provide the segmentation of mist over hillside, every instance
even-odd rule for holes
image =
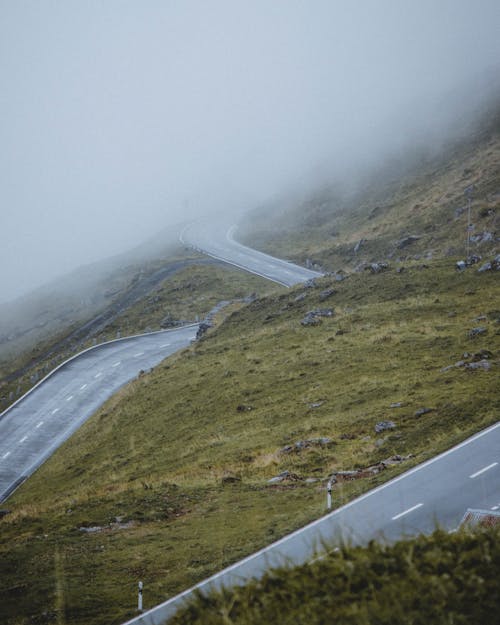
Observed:
[[[197,0],[181,3],[111,1],[104,4],[93,1],[84,3],[4,3],[0,11],[0,77],[4,86],[0,107],[0,197],[2,228],[0,300],[8,301],[72,269],[122,252],[154,233],[181,220],[223,212],[236,216],[288,190],[295,202],[303,191],[339,178],[352,187],[359,175],[389,156],[399,159],[418,143],[433,151],[451,134],[461,132],[490,95],[498,73],[500,8],[496,0],[402,1],[367,1],[355,5],[319,0],[310,5],[294,1],[238,3],[222,0],[208,4]]]

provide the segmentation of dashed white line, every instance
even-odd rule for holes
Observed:
[[[11,452],[9,451],[5,453],[2,457],[2,459],[6,459],[10,454]]]
[[[160,346],[162,348],[167,347],[171,345],[170,343],[167,343]]]
[[[44,421],[40,421],[36,426],[37,429],[41,427],[43,425]]]
[[[101,376],[102,376],[102,372],[99,372],[93,377],[97,379],[98,378]]]
[[[25,436],[21,439],[20,439],[19,443],[22,443],[26,441],[28,437],[26,436]]]
[[[53,415],[57,413],[59,410],[59,408],[55,408],[52,412],[51,414]]]
[[[71,395],[65,399],[67,400],[65,401],[69,401],[68,402],[72,400],[73,399],[73,395]]]
[[[80,388],[80,390],[84,390],[87,386],[87,384],[83,384]]]
[[[112,367],[116,367],[120,365],[121,363],[121,361],[117,361],[119,362],[115,362],[112,366]]]
[[[408,514],[424,505],[423,503],[419,503],[414,506],[392,517],[392,520],[396,520]]]
[[[477,477],[485,472],[498,465],[498,462],[494,462],[487,466],[470,475],[469,478],[473,479]]]
[[[490,510],[494,511],[498,510],[500,507],[499,505],[496,505],[490,508],[492,509]]]
[[[140,352],[135,354],[134,353],[134,357],[139,357],[145,354],[143,353],[145,352]]]

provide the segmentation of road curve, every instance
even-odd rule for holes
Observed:
[[[93,347],[70,359],[58,367],[19,400],[0,415],[0,502],[4,500],[22,483],[111,396],[121,387],[138,375],[141,370],[148,370],[173,353],[189,345],[195,337],[198,324],[121,339]]]
[[[182,243],[190,246],[212,257],[285,286],[289,287],[322,276],[322,274],[249,248],[235,241],[233,236],[236,229],[234,225],[228,228],[227,224],[216,222],[193,222],[184,228],[179,238]]]
[[[349,541],[355,544],[364,544],[373,539],[392,540],[421,533],[429,533],[439,525],[443,528],[452,531],[458,526],[467,508],[500,510],[500,422],[492,426],[444,453],[373,490],[235,564],[186,591],[127,622],[125,625],[162,625],[193,595],[195,590],[203,591],[240,584],[252,578],[261,576],[269,567],[287,564],[299,564],[311,559],[321,550],[322,540],[334,544],[338,541]]]

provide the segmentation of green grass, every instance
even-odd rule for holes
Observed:
[[[261,278],[239,271],[229,266],[196,264],[196,259],[172,257],[171,264],[190,262],[195,264],[182,267],[155,287],[152,291],[123,307],[116,303],[127,297],[132,285],[127,282],[127,287],[116,292],[115,303],[110,304],[112,312],[99,329],[84,333],[74,338],[67,338],[82,325],[72,322],[67,324],[59,323],[56,331],[49,332],[45,338],[36,337],[30,348],[26,350],[15,343],[10,347],[11,353],[4,345],[0,353],[0,376],[5,376],[24,367],[28,368],[25,373],[8,382],[0,380],[0,412],[33,386],[37,379],[41,379],[56,366],[76,353],[99,343],[115,339],[119,336],[128,336],[162,328],[162,323],[167,316],[171,317],[173,323],[192,322],[203,319],[219,301],[241,299],[253,293],[265,294],[274,291],[276,286]],[[149,269],[150,273],[161,268],[159,261]],[[133,287],[138,283],[139,279],[131,281]],[[84,317],[81,323],[88,322],[89,318]],[[77,316],[83,316],[81,309]],[[97,314],[94,310],[91,319]],[[40,359],[34,365],[34,359]]]
[[[493,529],[459,533],[452,535],[442,531],[386,546],[374,542],[365,548],[345,547],[316,562],[291,569],[276,569],[266,574],[261,580],[206,596],[199,596],[169,621],[170,625],[257,625],[272,623],[283,625],[318,625],[328,623],[347,625],[409,625],[485,623],[499,623],[498,579],[500,575],[500,531],[498,526]]]
[[[340,284],[325,276],[315,287],[279,291],[232,312],[221,326],[197,344],[171,358],[115,395],[6,503],[11,513],[2,519],[0,554],[2,565],[0,596],[7,624],[59,622],[80,624],[119,623],[133,614],[137,580],[144,580],[148,608],[324,513],[324,482],[332,471],[366,466],[396,453],[414,458],[373,478],[343,484],[333,489],[336,506],[444,449],[498,419],[499,288],[495,273],[455,272],[453,259],[431,262],[428,269],[409,264],[403,273],[354,274]],[[458,367],[442,373],[441,369],[482,348],[493,352],[491,371],[469,371]],[[320,436],[329,436],[335,443],[290,454],[279,452],[286,444]],[[336,314],[315,327],[303,327],[300,322],[307,310],[331,306]],[[285,469],[304,479],[273,486],[267,480]],[[375,435],[375,422],[392,418],[398,427],[387,435]],[[487,333],[472,341],[467,332],[476,325],[487,327]],[[80,526],[104,525],[105,529],[93,534],[83,533]],[[320,292],[333,286],[338,293],[321,303]],[[423,406],[435,409],[422,417],[413,416]],[[117,517],[131,526],[108,525]],[[394,402],[402,402],[402,408],[389,408]],[[311,476],[320,482],[305,483]]]

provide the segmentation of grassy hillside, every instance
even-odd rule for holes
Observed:
[[[465,256],[466,251],[467,201],[463,191],[473,184],[471,220],[473,224],[471,254],[490,255],[497,249],[500,207],[500,111],[477,129],[473,137],[453,143],[435,153],[406,154],[380,164],[377,170],[363,176],[348,190],[343,181],[316,191],[298,205],[285,199],[270,204],[248,216],[239,233],[247,242],[264,250],[303,262],[309,259],[326,269],[353,268],[363,262]]]
[[[326,623],[338,623],[344,625],[409,625],[448,625],[452,623],[498,623],[498,579],[500,575],[500,531],[498,527],[492,529],[451,535],[439,530],[429,537],[422,536],[387,547],[373,542],[366,548],[346,547],[316,562],[292,569],[277,569],[267,574],[262,580],[206,597],[200,597],[170,620],[171,625],[257,625],[272,623],[283,625],[318,625]]]
[[[82,293],[69,295],[64,290],[55,292],[51,290],[35,294],[25,302],[27,310],[21,314],[20,303],[10,308],[11,326],[7,323],[3,326],[4,333],[0,340],[0,412],[6,408],[57,365],[74,354],[93,345],[117,338],[173,326],[202,319],[221,300],[241,299],[255,292],[263,294],[273,290],[273,285],[264,280],[195,254],[185,254],[149,263],[141,268],[135,265],[122,268],[111,281],[103,278],[93,295],[94,303],[89,303]],[[106,287],[107,299],[101,300],[101,291]]]
[[[332,497],[335,507],[443,450],[499,418],[500,291],[497,271],[477,272],[477,265],[459,273],[454,267],[465,248],[464,185],[475,183],[474,233],[492,233],[473,244],[487,260],[498,252],[496,233],[500,189],[499,136],[492,130],[437,161],[426,161],[410,178],[408,172],[339,198],[331,190],[319,193],[304,205],[268,217],[266,231],[247,235],[282,256],[316,260],[325,268],[347,268],[343,281],[337,274],[288,290],[232,270],[190,266],[113,315],[107,327],[111,334],[158,326],[162,321],[204,315],[217,301],[238,298],[257,290],[259,297],[249,304],[237,303],[219,313],[220,325],[198,342],[115,394],[5,505],[9,512],[0,519],[0,603],[4,622],[10,625],[63,623],[85,625],[118,624],[134,614],[137,580],[145,582],[145,607],[154,605],[324,513],[326,479],[334,472],[374,466],[397,455],[401,460],[377,472],[360,472],[360,479],[336,483]],[[377,435],[375,424],[393,420],[395,428]],[[384,260],[389,264],[372,268],[364,263]],[[270,220],[277,228],[277,235],[269,235]],[[408,235],[419,237],[402,245]],[[269,482],[282,473],[285,479]]]
[[[232,313],[216,331],[118,393],[6,503],[11,512],[2,519],[0,596],[7,623],[23,623],[34,617],[41,623],[118,623],[133,614],[136,582],[141,578],[147,587],[146,606],[151,606],[324,513],[324,482],[332,471],[366,467],[395,454],[412,457],[371,477],[338,484],[333,492],[335,506],[429,457],[497,419],[499,407],[498,388],[499,319],[497,274],[455,271],[452,259],[423,264],[413,263],[377,274],[357,273],[341,282],[326,276],[314,286],[293,289],[262,298]],[[331,307],[335,313],[314,327],[300,324],[308,310]],[[392,419],[397,427],[389,433],[375,434],[376,422]],[[267,481],[286,469],[294,478],[275,484]],[[469,331],[480,324],[486,332],[471,339]],[[300,441],[313,441],[290,452],[286,447]],[[489,369],[472,368],[477,360],[487,360]],[[324,437],[332,440],[321,445],[312,440]],[[433,410],[417,417],[422,406]],[[452,365],[462,359],[472,367]]]

